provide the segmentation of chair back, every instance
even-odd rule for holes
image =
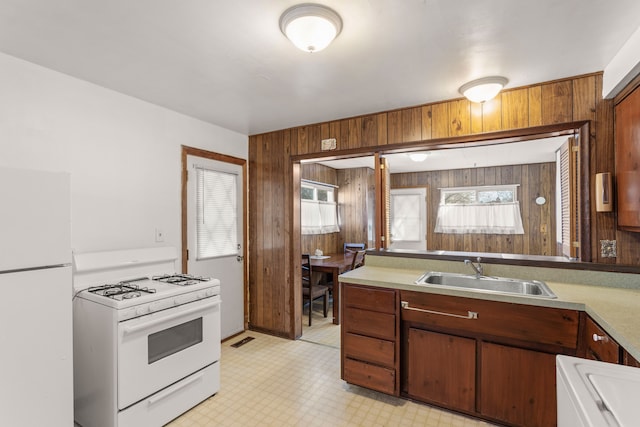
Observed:
[[[311,265],[310,258],[310,254],[302,254],[302,283],[303,287],[307,287],[314,286],[319,284],[322,277],[321,272],[314,272]]]
[[[308,285],[310,281],[311,273],[310,254],[302,254],[302,276],[303,286],[308,286]]]
[[[353,252],[353,257],[351,266],[351,270],[355,269],[364,265],[364,263],[366,252],[365,250],[359,250],[355,252]]]
[[[365,248],[365,244],[363,243],[344,243],[344,245],[343,252],[345,253],[349,250],[353,250],[351,251],[358,250],[364,250]]]

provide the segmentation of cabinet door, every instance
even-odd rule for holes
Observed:
[[[472,339],[453,336],[414,328],[409,328],[409,335],[408,379],[407,390],[408,394],[418,399],[469,412],[475,411],[476,341]]]
[[[620,359],[619,356],[620,348],[616,341],[614,340],[589,317],[587,315],[585,325],[585,329],[586,351],[585,358],[612,363],[619,363]]]
[[[504,421],[515,425],[532,427],[541,426],[556,426],[556,412],[555,355],[534,351],[483,342],[481,346],[480,356],[480,397],[479,401],[480,411],[483,415]]]
[[[623,350],[622,353],[622,363],[627,366],[640,367],[640,361],[639,361],[632,356],[625,350]]]
[[[638,167],[640,148],[640,89],[636,89],[617,105],[615,111],[615,151],[618,222],[618,228],[639,232],[640,230],[640,171]]]

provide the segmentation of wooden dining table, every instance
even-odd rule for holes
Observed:
[[[339,274],[343,273],[349,270],[351,266],[354,254],[350,253],[337,253],[333,254],[327,254],[320,258],[313,255],[310,258],[310,263],[314,272],[331,273],[333,285],[332,291],[333,297],[333,323],[337,325],[340,324],[340,313],[339,309],[340,299],[339,290],[340,288],[338,278]]]

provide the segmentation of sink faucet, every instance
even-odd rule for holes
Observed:
[[[484,274],[483,271],[483,267],[481,263],[481,257],[477,257],[477,265],[472,262],[471,260],[467,259],[464,260],[465,265],[469,265],[474,271],[476,274],[476,278],[480,278]]]

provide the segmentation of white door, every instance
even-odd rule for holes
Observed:
[[[426,233],[426,188],[402,188],[402,189],[390,189],[390,235],[391,241],[389,249],[406,249],[427,250]]]
[[[191,274],[219,279],[221,283],[221,338],[226,338],[244,330],[244,292],[243,227],[243,181],[242,166],[189,155],[187,159],[188,174],[187,189],[187,236],[188,256],[187,271]]]

